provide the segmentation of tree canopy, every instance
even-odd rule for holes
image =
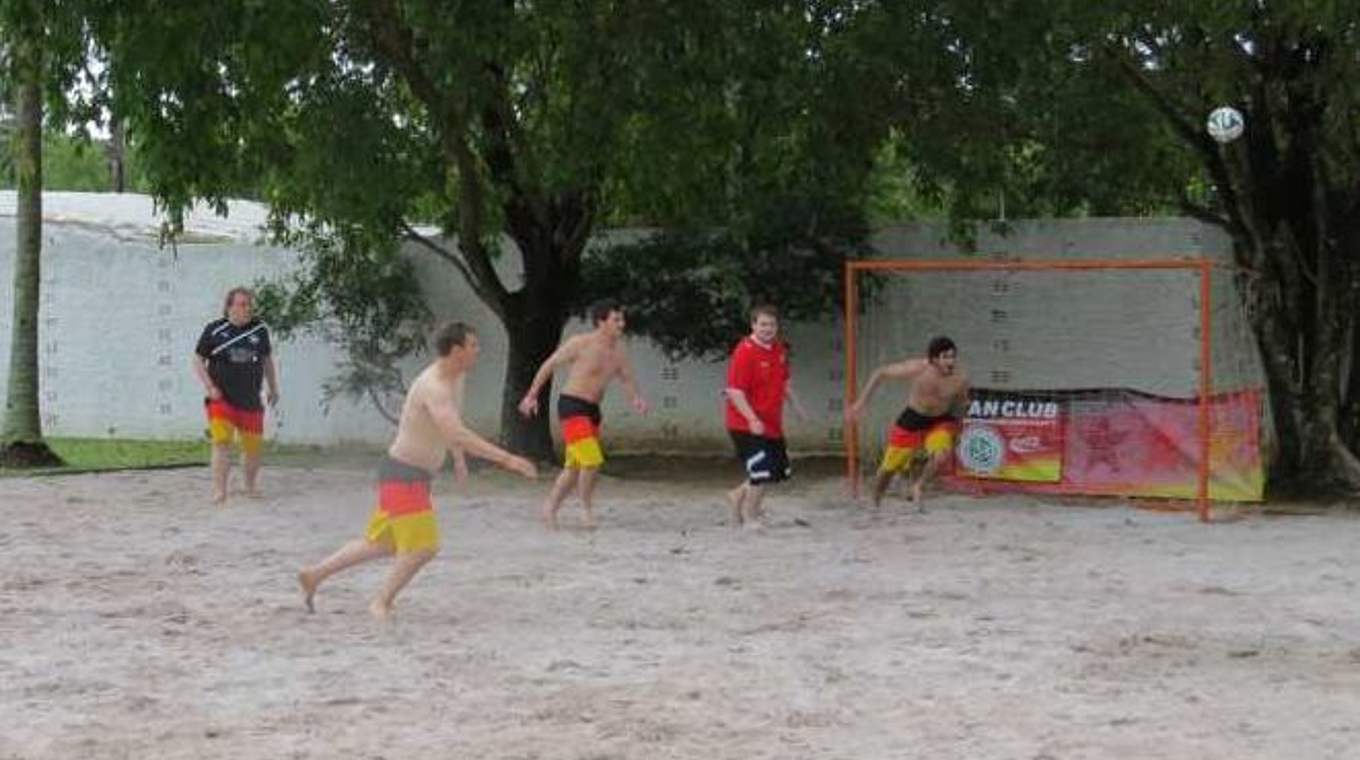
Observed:
[[[512,410],[538,363],[556,346],[568,314],[603,292],[635,305],[632,324],[676,354],[712,355],[732,340],[751,301],[773,298],[799,319],[835,310],[840,261],[862,252],[869,223],[886,209],[930,207],[948,215],[961,233],[1005,204],[1008,217],[1182,212],[1221,226],[1232,234],[1266,371],[1279,443],[1276,476],[1360,488],[1360,331],[1357,327],[1360,168],[1357,7],[1343,0],[1169,4],[1161,1],[873,0],[621,0],[614,2],[435,2],[431,0],[208,0],[96,2],[46,4],[92,34],[104,62],[90,103],[124,117],[153,192],[174,211],[199,198],[219,202],[249,189],[271,205],[279,234],[307,250],[308,266],[276,306],[298,321],[332,320],[367,333],[353,348],[359,375],[392,383],[391,361],[421,344],[423,313],[399,251],[414,243],[442,259],[502,321],[510,338],[502,436],[519,450],[546,455],[547,425],[521,420]],[[1246,115],[1246,135],[1230,145],[1214,143],[1202,127],[1209,110],[1227,103]],[[69,91],[70,67],[52,69],[45,93]],[[503,279],[495,263],[503,255],[518,256],[520,279]],[[598,236],[606,226],[648,230],[640,239]],[[415,223],[432,222],[444,235],[424,236]]]
[[[582,284],[607,272],[584,274],[586,244],[603,223],[647,223],[685,236],[669,255],[748,251],[759,255],[714,286],[750,297],[748,283],[790,270],[797,300],[824,313],[835,308],[821,293],[862,231],[863,187],[886,124],[852,110],[835,111],[854,97],[839,47],[856,5],[644,0],[620,3],[338,2],[253,3],[192,0],[171,6],[131,2],[99,29],[108,47],[111,91],[149,167],[150,187],[173,210],[198,197],[220,202],[248,182],[259,182],[283,233],[309,245],[310,277],[294,284],[308,307],[290,313],[363,321],[377,341],[407,332],[387,330],[384,314],[415,312],[375,304],[372,313],[349,311],[342,295],[370,268],[402,275],[392,262],[401,244],[414,242],[441,257],[503,322],[511,338],[502,433],[517,448],[546,456],[549,444],[544,421],[525,422],[512,410],[540,361],[555,347],[568,314],[588,295]],[[503,282],[493,261],[511,249],[520,257],[523,282]],[[417,233],[413,221],[432,220],[445,234],[439,239]],[[692,257],[676,263],[681,272],[703,262]],[[644,319],[659,335],[667,325]]]

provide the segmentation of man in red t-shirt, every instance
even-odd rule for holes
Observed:
[[[791,474],[782,427],[783,406],[786,399],[792,402],[800,417],[806,419],[807,415],[789,383],[790,376],[786,346],[778,337],[778,311],[774,306],[762,305],[751,310],[752,333],[740,341],[732,352],[725,391],[726,426],[747,473],[746,480],[727,493],[737,527],[759,518],[765,485],[786,480]]]

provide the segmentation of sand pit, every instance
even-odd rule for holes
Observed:
[[[1070,758],[1353,758],[1360,734],[1360,520],[1342,515],[1265,518],[1206,526],[1185,515],[995,499],[939,498],[925,516],[897,507],[876,518],[848,508],[835,481],[802,481],[772,496],[773,524],[761,533],[727,528],[720,493],[732,473],[684,482],[607,478],[601,486],[601,530],[545,533],[534,520],[541,488],[486,474],[462,496],[446,478],[437,488],[446,548],[401,598],[395,622],[377,625],[365,610],[387,567],[381,562],[336,578],[320,591],[317,615],[302,611],[293,573],[360,531],[371,505],[371,472],[359,469],[267,469],[267,499],[209,507],[206,469],[0,481],[0,758],[620,758],[869,758],[1065,759]]]

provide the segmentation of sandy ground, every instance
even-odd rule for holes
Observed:
[[[704,478],[695,464],[685,482],[608,477],[601,486],[602,528],[547,534],[533,520],[542,483],[521,485],[486,473],[460,495],[447,480],[437,487],[446,548],[404,595],[394,623],[373,622],[365,608],[387,567],[379,562],[331,580],[311,616],[300,605],[293,574],[360,531],[371,505],[372,474],[359,468],[267,470],[268,499],[211,508],[206,469],[0,481],[0,758],[646,758],[939,758],[1055,760],[1070,758],[1352,758],[1360,756],[1360,520],[1343,515],[1256,517],[1206,527],[1187,515],[997,499],[939,498],[925,516],[895,508],[877,517],[849,508],[834,480],[803,481],[772,498],[773,524],[761,532],[732,530],[716,495],[732,472]]]

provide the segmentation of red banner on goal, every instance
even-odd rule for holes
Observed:
[[[1031,394],[976,390],[956,448],[954,481],[961,486],[1000,487],[1050,493],[1094,494],[1193,499],[1197,492],[1200,453],[1197,400],[1159,397],[1126,389]],[[1232,501],[1256,501],[1264,497],[1264,471],[1260,452],[1261,392],[1250,390],[1212,396],[1209,498]]]
[[[1064,450],[1064,402],[1053,396],[1002,394],[981,390],[974,393],[956,448],[957,465],[959,473],[975,478],[1031,482],[1060,482]]]

